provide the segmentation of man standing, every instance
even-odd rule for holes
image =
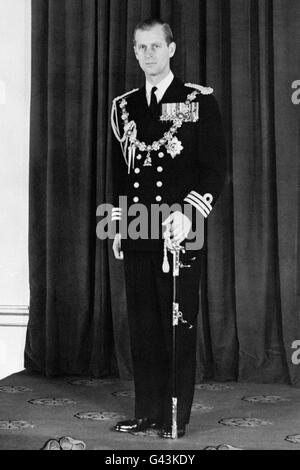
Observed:
[[[183,83],[174,76],[170,68],[170,60],[175,54],[176,46],[170,26],[160,20],[150,19],[138,24],[134,32],[134,53],[145,75],[145,86],[115,99],[113,103],[112,124],[116,138],[113,143],[113,163],[114,207],[111,218],[121,226],[123,213],[119,201],[120,196],[126,196],[129,209],[137,205],[142,205],[148,209],[147,236],[139,237],[117,233],[114,240],[113,249],[116,259],[124,259],[125,277],[135,388],[135,418],[117,423],[114,430],[122,432],[137,432],[152,428],[161,428],[161,437],[171,438],[172,410],[172,273],[167,264],[171,259],[169,251],[185,242],[195,224],[199,215],[204,219],[208,216],[223,186],[225,170],[225,148],[218,106],[210,88]],[[195,371],[196,325],[199,300],[199,286],[201,266],[201,249],[186,250],[181,260],[183,266],[178,281],[178,296],[183,318],[177,329],[176,362],[176,389],[178,401],[177,415],[178,437],[182,437],[189,421],[194,391]],[[153,236],[153,222],[150,215],[152,208],[161,206],[176,207],[162,222],[158,236]],[[190,208],[188,217],[184,208]]]

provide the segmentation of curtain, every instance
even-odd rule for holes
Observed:
[[[212,86],[220,106],[227,143],[228,174],[225,188],[208,221],[202,281],[199,289],[200,299],[197,350],[197,379],[233,380],[259,382],[284,382],[300,386],[300,366],[293,362],[293,343],[300,338],[299,271],[299,207],[300,106],[292,102],[292,83],[300,78],[300,6],[298,0],[124,0],[32,0],[32,87],[31,98],[29,244],[30,284],[30,313],[25,352],[25,367],[49,375],[76,374],[102,376],[114,373],[126,380],[132,377],[123,265],[112,257],[111,241],[96,239],[96,206],[111,201],[111,147],[110,106],[114,97],[143,84],[143,77],[132,51],[132,31],[137,22],[149,16],[160,16],[172,25],[178,46],[171,68],[181,80]]]

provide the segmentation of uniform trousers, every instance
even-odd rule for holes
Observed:
[[[142,418],[147,417],[166,426],[170,426],[172,421],[172,311],[173,293],[172,256],[169,252],[170,273],[165,274],[162,270],[163,257],[161,252],[141,251],[125,251],[124,258],[125,277],[128,314],[135,388],[135,418]],[[180,322],[176,330],[176,388],[178,401],[177,410],[177,423],[179,428],[185,426],[189,421],[194,392],[196,357],[196,326],[199,303],[199,290],[201,267],[201,251],[193,252],[188,251],[180,255],[180,260],[189,267],[180,269],[180,274],[177,280],[177,301],[184,318],[192,328]]]

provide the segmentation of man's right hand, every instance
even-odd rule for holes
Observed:
[[[112,248],[114,253],[115,258],[119,260],[123,260],[124,259],[124,255],[122,250],[121,252],[121,234],[119,233],[117,233],[114,239]]]

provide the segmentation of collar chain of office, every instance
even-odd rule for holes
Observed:
[[[179,154],[183,148],[180,141],[174,136],[183,123],[185,118],[184,114],[179,113],[172,121],[172,124],[169,131],[165,132],[161,138],[153,142],[149,145],[144,142],[137,139],[137,127],[135,121],[129,119],[129,114],[126,107],[127,101],[125,97],[123,97],[119,104],[121,111],[121,118],[123,122],[123,126],[124,132],[121,138],[118,126],[113,121],[113,130],[120,143],[125,161],[128,167],[128,173],[130,173],[130,169],[134,167],[136,153],[137,149],[141,152],[147,152],[145,159],[144,166],[151,166],[151,159],[150,155],[152,151],[159,151],[164,145],[167,151],[173,158]],[[185,103],[187,107],[195,100],[200,91],[195,91],[187,95]]]

